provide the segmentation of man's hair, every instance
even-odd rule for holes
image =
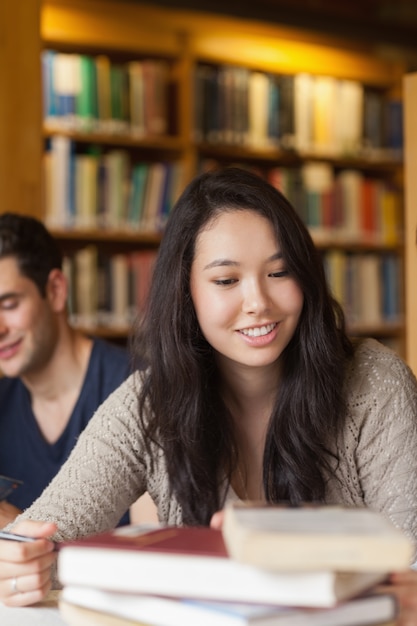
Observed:
[[[58,244],[42,223],[35,218],[29,216],[11,213],[2,213],[0,217],[0,259],[11,257],[16,259],[21,274],[35,283],[43,298],[46,294],[46,286],[51,269],[62,269],[62,255]]]

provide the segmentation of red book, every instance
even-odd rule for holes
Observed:
[[[63,585],[89,586],[104,590],[174,597],[283,605],[312,606],[332,606],[339,601],[351,597],[381,581],[381,574],[369,573],[336,573],[332,571],[322,571],[270,572],[254,566],[240,563],[228,556],[221,531],[205,527],[162,527],[145,533],[140,527],[130,526],[78,540],[61,544],[58,561],[58,576]]]
[[[101,533],[93,536],[60,544],[60,549],[67,547],[76,547],[103,548],[111,550],[130,550],[177,555],[179,554],[186,555],[229,558],[221,531],[205,527],[184,527],[170,526],[160,527],[150,531],[147,527],[131,526],[124,527],[119,530]]]

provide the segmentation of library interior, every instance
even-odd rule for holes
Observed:
[[[64,265],[71,282],[70,307],[74,323],[123,344],[134,315],[143,308],[154,260],[169,211],[181,189],[198,171],[233,164],[253,169],[285,192],[305,221],[322,253],[332,292],[343,305],[352,336],[372,336],[395,348],[417,373],[417,291],[414,284],[416,257],[415,119],[411,112],[415,109],[417,56],[415,11],[408,2],[308,2],[262,1],[255,3],[201,2],[196,10],[191,3],[163,1],[147,3],[88,0],[26,0],[24,12],[12,3],[2,3],[3,44],[0,50],[1,108],[0,186],[7,209],[40,217],[58,238],[65,255]]]
[[[251,170],[284,193],[308,227],[322,257],[330,290],[345,312],[349,336],[374,338],[396,351],[417,376],[417,4],[404,0],[264,0],[235,2],[224,0],[11,0],[0,2],[0,186],[3,210],[39,218],[59,243],[70,288],[68,303],[71,324],[89,334],[126,347],[137,315],[144,311],[155,261],[171,209],[184,188],[198,173],[233,166]],[[7,625],[47,623],[49,606],[45,602],[42,613],[4,613]],[[54,614],[52,624],[134,624],[132,614],[122,620],[94,622],[94,616],[71,614],[66,622]],[[386,608],[380,606],[390,624],[394,610],[392,603]],[[346,623],[335,614],[334,625]]]

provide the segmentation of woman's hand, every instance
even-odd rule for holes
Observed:
[[[221,510],[213,514],[213,515],[210,522],[210,527],[219,530],[221,530],[223,525],[224,516],[224,512],[225,511]]]
[[[417,626],[417,571],[409,570],[402,572],[396,572],[390,575],[388,580],[390,584],[379,585],[377,589],[380,592],[385,592],[394,594],[398,600],[399,610],[399,616],[394,626]]]
[[[40,539],[34,542],[22,542],[6,540],[0,540],[0,599],[6,606],[23,606],[37,603],[43,599],[51,587],[51,567],[56,560],[57,554],[54,550],[54,544],[46,539],[56,532],[57,528],[55,524],[47,522],[24,521],[17,524],[13,529],[14,533],[32,537]]]

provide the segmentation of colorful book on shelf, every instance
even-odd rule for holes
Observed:
[[[342,228],[344,237],[350,240],[357,241],[362,236],[361,226],[362,192],[363,176],[361,172],[351,169],[346,169],[339,174],[337,178],[342,197],[344,218]]]
[[[235,503],[225,506],[223,533],[228,551],[232,557],[240,562],[268,569],[272,571],[323,570],[377,572],[386,572],[405,569],[411,565],[414,549],[411,540],[381,513],[365,507],[350,507],[323,505],[308,505],[296,507],[273,505],[256,502]]]
[[[273,607],[269,605],[257,605],[245,603],[210,602],[183,598],[177,599],[102,591],[97,588],[70,586],[63,589],[60,599],[60,608],[62,616],[75,626],[80,626],[83,610],[94,612],[96,623],[104,623],[111,617],[121,620],[121,624],[127,623],[170,626],[334,626],[347,626],[385,623],[395,619],[397,612],[396,602],[393,595],[384,593],[364,595],[330,608]]]
[[[129,527],[62,544],[58,561],[58,574],[60,582],[65,586],[71,585],[90,586],[105,590],[221,601],[247,602],[276,605],[329,607],[365,591],[384,579],[385,575],[380,572],[338,572],[323,568],[312,571],[273,572],[239,562],[229,557],[221,531],[205,527],[168,527],[144,533],[139,527]]]
[[[403,117],[403,104],[401,100],[395,99],[387,99],[385,106],[385,117],[386,139],[386,145],[394,158],[399,158],[401,157],[404,144],[404,139],[403,130],[404,126]]]
[[[144,201],[149,169],[149,163],[138,163],[133,166],[131,176],[131,186],[130,191],[128,215],[127,219],[129,226],[135,229],[140,229],[144,210]]]
[[[128,72],[129,82],[130,118],[131,130],[134,136],[143,137],[146,131],[145,124],[144,101],[144,88],[143,65],[142,61],[137,60],[129,62],[127,66]]]
[[[104,213],[105,225],[110,228],[119,229],[125,226],[128,214],[129,202],[129,195],[127,191],[130,167],[130,158],[129,154],[126,150],[118,149],[110,151],[104,155],[104,162],[106,170],[106,183],[104,199],[105,203],[105,209]]]
[[[110,322],[113,327],[127,327],[130,321],[129,316],[130,303],[129,298],[130,294],[129,283],[129,256],[124,253],[111,255],[110,260],[111,308]]]
[[[121,132],[126,132],[129,128],[129,96],[128,89],[129,85],[128,78],[128,71],[126,65],[113,63],[110,66],[110,93],[111,115],[111,130],[116,133]]]
[[[109,131],[111,127],[111,96],[110,73],[110,60],[108,56],[104,54],[100,54],[94,58],[96,71],[97,85],[97,105],[99,128],[101,132]]]
[[[43,103],[43,114],[45,123],[50,127],[53,127],[57,119],[57,105],[54,81],[54,58],[57,53],[53,50],[44,50],[41,54],[42,87]]]
[[[268,135],[269,139],[273,145],[279,145],[280,135],[280,86],[279,77],[276,75],[269,75],[268,104]]]
[[[248,135],[248,144],[254,148],[264,148],[270,145],[268,132],[269,114],[269,79],[268,75],[262,72],[254,71],[249,75],[248,92],[248,102],[249,106],[248,113],[249,124]]]
[[[380,325],[383,321],[382,310],[383,304],[382,261],[381,255],[375,253],[359,254],[358,274],[357,276],[358,282],[360,309],[360,316],[359,323],[366,325]]]
[[[74,142],[65,136],[55,135],[49,139],[49,145],[43,163],[44,169],[45,206],[46,220],[49,227],[66,227],[73,224],[75,209],[75,171]]]
[[[290,149],[294,147],[294,75],[281,75],[278,80],[279,84],[279,138],[281,147],[285,149],[288,148]]]
[[[339,84],[337,102],[337,113],[335,117],[338,151],[341,156],[356,156],[360,150],[362,145],[363,129],[363,85],[357,81],[351,80],[340,80]]]
[[[339,113],[337,100],[338,92],[338,79],[328,76],[316,76],[313,85],[313,118],[312,122],[313,134],[313,143],[315,152],[328,155],[336,155],[340,150],[336,133],[336,120]]]
[[[53,82],[56,101],[57,117],[60,126],[64,128],[76,129],[76,99],[79,92],[81,84],[80,75],[80,58],[78,54],[73,54],[58,52],[53,58],[53,69],[54,73]]]
[[[77,228],[96,228],[98,221],[97,217],[98,213],[98,170],[99,160],[97,156],[86,154],[77,154],[75,158],[74,187],[75,187],[75,205],[74,226]]]
[[[146,187],[143,200],[143,209],[140,222],[140,229],[147,232],[154,232],[158,231],[159,215],[162,207],[164,190],[169,165],[161,162],[157,162],[149,164],[148,170]]]
[[[75,293],[75,311],[74,318],[77,324],[83,327],[91,327],[96,324],[97,314],[98,292],[98,276],[97,278],[98,264],[97,260],[98,252],[96,245],[90,244],[76,251],[74,261],[76,278],[74,291]]]
[[[83,131],[91,131],[95,130],[98,115],[97,104],[97,86],[96,65],[92,56],[86,55],[79,55],[80,77],[80,88],[76,96],[75,104],[77,119],[77,128]]]
[[[402,289],[402,277],[399,256],[392,254],[384,254],[381,259],[382,269],[383,298],[382,309],[383,320],[389,323],[397,323],[401,321],[400,308],[400,304]]]
[[[365,149],[369,154],[378,153],[384,146],[385,141],[384,136],[384,120],[385,98],[384,94],[381,90],[370,87],[365,87],[363,94],[363,140]]]
[[[142,67],[144,86],[144,113],[145,131],[146,135],[160,135],[165,134],[168,130],[168,91],[169,69],[167,62],[163,60],[148,59],[143,61]]]
[[[249,123],[248,116],[248,89],[250,70],[244,67],[234,67],[234,141],[238,144],[245,144],[247,141]]]
[[[387,184],[383,184],[380,196],[380,203],[379,207],[380,211],[381,235],[383,243],[390,245],[395,245],[399,243],[400,237],[400,197],[397,189]]]
[[[136,312],[141,313],[144,311],[146,304],[150,287],[153,270],[157,254],[157,250],[139,250],[131,253],[129,256],[130,285],[131,289],[131,302]]]
[[[313,99],[314,79],[310,74],[304,73],[297,73],[294,78],[294,148],[301,152],[311,150],[313,146]]]

